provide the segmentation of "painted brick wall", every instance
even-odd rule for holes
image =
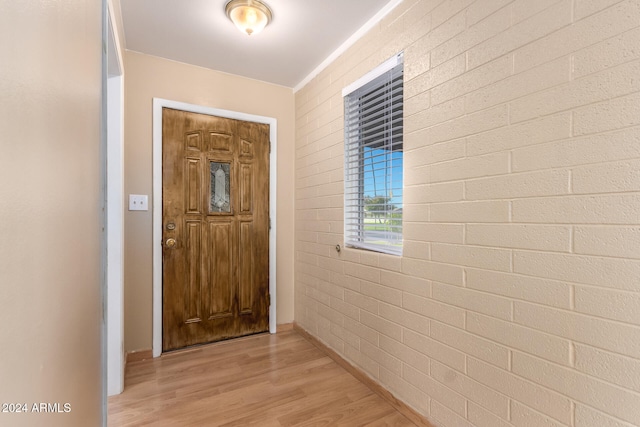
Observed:
[[[640,0],[406,0],[369,33],[296,95],[296,191],[295,250],[296,322],[438,425],[490,427],[515,426],[625,427],[640,425]],[[402,49],[405,53],[405,202],[404,257],[396,257],[349,249],[336,253],[335,244],[343,244],[343,107],[341,89]]]

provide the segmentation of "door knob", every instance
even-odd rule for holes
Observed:
[[[172,238],[170,238],[166,240],[165,245],[168,248],[173,248],[176,244],[176,240]]]

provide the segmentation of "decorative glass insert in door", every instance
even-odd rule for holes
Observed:
[[[213,213],[230,213],[230,163],[210,162],[210,192],[209,211]]]

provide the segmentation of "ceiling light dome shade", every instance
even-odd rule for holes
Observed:
[[[269,7],[261,1],[257,0],[232,0],[226,4],[225,10],[227,15],[239,30],[244,33],[250,35],[259,33],[272,19],[272,13]]]

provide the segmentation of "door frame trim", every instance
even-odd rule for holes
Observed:
[[[152,196],[153,212],[153,235],[152,239],[153,249],[153,339],[152,347],[153,357],[162,355],[162,220],[162,108],[166,107],[189,112],[198,113],[233,119],[266,124],[270,125],[270,132],[271,150],[269,159],[270,165],[270,179],[269,212],[271,223],[269,239],[269,290],[271,297],[271,303],[269,311],[269,333],[276,333],[276,237],[276,223],[277,155],[277,122],[275,118],[244,113],[168,100],[160,98],[153,98],[153,192]]]
[[[124,75],[122,49],[117,26],[117,17],[112,0],[108,0],[106,5],[107,39],[106,110],[106,132],[107,136],[106,161],[106,237],[106,294],[105,298],[107,318],[106,335],[106,379],[108,396],[119,394],[124,390],[125,357],[124,344],[124,174]]]

